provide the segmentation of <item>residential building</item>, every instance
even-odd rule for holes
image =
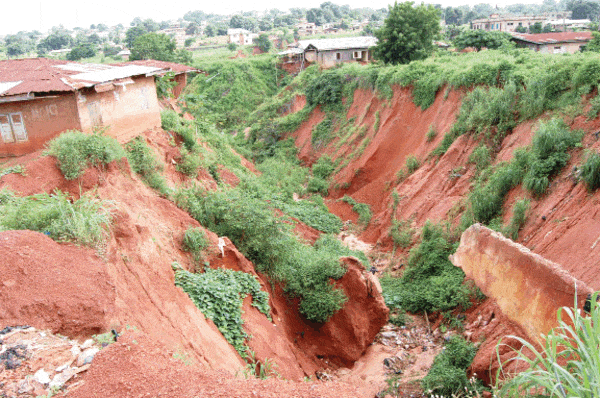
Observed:
[[[588,29],[591,23],[590,19],[582,19],[576,20],[568,19],[562,18],[564,19],[553,20],[549,20],[544,23],[544,26],[549,25],[556,31],[560,31],[564,32],[577,30],[580,29]]]
[[[473,20],[471,23],[472,29],[478,29],[488,31],[515,32],[518,27],[521,27],[526,29],[538,22],[542,24],[549,19],[547,16],[501,16],[497,14],[493,14],[488,18]]]
[[[305,22],[304,22],[297,24],[296,27],[298,31],[298,35],[301,36],[309,36],[314,35],[318,33],[318,28],[315,23]]]
[[[513,34],[512,41],[516,42],[518,47],[526,47],[538,52],[559,54],[564,53],[575,53],[581,50],[592,38],[592,33],[588,31],[582,32],[562,32],[535,34]]]
[[[229,43],[234,43],[238,45],[250,45],[253,43],[253,39],[258,37],[258,34],[253,33],[245,29],[238,28],[234,29],[228,29],[227,32],[229,39]]]
[[[46,142],[65,131],[74,129],[89,132],[99,128],[107,128],[107,134],[116,138],[121,142],[126,142],[146,130],[161,126],[161,122],[154,75],[168,72],[164,68],[132,64],[116,65],[85,64],[60,60],[35,58],[0,61],[0,156],[14,156],[32,152],[43,148]]]
[[[120,64],[116,64],[116,66],[136,65],[161,69],[161,72],[157,73],[157,75],[163,75],[170,72],[174,75],[174,80],[177,84],[172,90],[173,97],[178,99],[187,84],[187,80],[188,74],[193,72],[206,73],[189,66],[181,64],[170,62],[154,60],[136,60]]]
[[[370,48],[376,45],[377,41],[376,37],[366,36],[359,37],[349,37],[345,38],[308,40],[299,41],[298,48],[303,49],[303,61],[310,63],[317,63],[324,68],[328,68],[340,63],[351,62],[368,62],[372,60],[372,52]]]

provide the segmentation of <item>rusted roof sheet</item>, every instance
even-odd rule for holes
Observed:
[[[177,74],[181,73],[194,72],[201,72],[195,68],[185,65],[172,62],[161,61],[155,60],[135,60],[117,64],[113,64],[118,66],[123,65],[131,65],[129,64],[151,67],[156,67],[162,69],[166,69]]]
[[[142,75],[149,75],[161,72],[162,68],[138,65],[121,66],[77,63],[63,60],[57,60],[42,58],[31,58],[29,59],[21,59],[0,61],[0,97],[7,97],[35,93],[48,93],[71,92],[86,87],[91,87],[97,84],[110,82],[120,79]]]
[[[589,42],[592,38],[592,33],[589,31],[583,31],[581,32],[558,32],[552,33],[530,34],[519,34],[513,33],[513,38],[535,44],[551,44],[556,43],[579,42]]]

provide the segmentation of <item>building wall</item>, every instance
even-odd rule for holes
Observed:
[[[82,90],[77,103],[81,122],[82,131],[90,132],[97,128],[107,127],[107,134],[117,139],[122,143],[127,142],[144,131],[161,126],[160,113],[154,77],[134,77],[134,83],[123,86],[117,86],[112,90],[99,93],[92,89]]]
[[[75,129],[81,129],[81,126],[78,114],[78,109],[74,93],[67,93],[55,97],[35,100],[4,103],[0,103],[0,115],[20,112],[22,116],[27,137],[27,141],[10,143],[6,143],[0,137],[0,157],[20,155],[33,152],[43,148],[46,142],[50,140],[66,130]]]
[[[337,64],[347,62],[368,62],[372,58],[369,49],[345,49],[343,50],[322,51],[317,54],[317,61],[322,67],[327,68],[335,66]],[[354,58],[353,53],[361,50],[362,58]]]
[[[187,73],[181,73],[176,75],[175,75],[174,79],[177,84],[172,90],[174,98],[179,98],[179,97],[185,88],[187,84]]]
[[[568,53],[573,54],[579,52],[581,47],[588,43],[577,42],[579,43],[558,43],[539,45],[536,46],[536,51],[543,53]]]

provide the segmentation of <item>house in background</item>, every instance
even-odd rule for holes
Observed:
[[[377,38],[369,36],[362,36],[360,37],[349,37],[345,38],[309,40],[299,41],[298,46],[303,52],[303,60],[308,63],[316,63],[325,68],[332,67],[340,63],[355,62],[368,62],[372,60],[372,51],[370,48],[377,44]]]
[[[254,38],[258,38],[258,34],[252,33],[245,29],[237,28],[235,29],[228,29],[227,34],[229,39],[228,43],[234,43],[238,45],[252,45]]]
[[[535,34],[513,34],[512,40],[517,44],[517,47],[525,47],[537,52],[558,54],[565,53],[575,53],[582,50],[593,37],[589,30],[584,32],[562,32]]]
[[[0,156],[13,156],[29,153],[43,148],[46,142],[67,130],[75,129],[90,132],[97,128],[108,127],[107,134],[125,143],[145,130],[161,126],[160,110],[156,93],[155,76],[169,71],[161,67],[132,64],[109,65],[86,64],[41,58],[0,61]]]

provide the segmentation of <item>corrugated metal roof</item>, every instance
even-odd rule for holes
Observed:
[[[298,47],[304,50],[311,45],[320,51],[343,49],[362,48],[368,48],[377,44],[377,38],[369,36],[362,36],[358,37],[353,37],[334,39],[327,39],[305,40],[299,41]]]
[[[303,49],[299,48],[290,48],[288,49],[278,53],[278,55],[282,55],[297,54],[301,54],[304,52]]]
[[[592,39],[592,33],[588,31],[582,32],[558,32],[552,33],[530,34],[519,34],[513,33],[513,37],[518,40],[522,40],[528,42],[536,44],[550,44],[555,43],[578,42],[586,42]]]
[[[4,97],[35,93],[66,92],[75,91],[83,87],[90,87],[97,84],[139,75],[146,75],[160,72],[163,68],[137,65],[123,65],[119,66],[111,65],[87,64],[42,58],[30,58],[26,59],[8,60],[0,61],[0,96]]]
[[[153,67],[157,67],[162,69],[166,69],[172,72],[179,73],[195,72],[200,71],[195,68],[191,67],[190,66],[172,62],[153,60],[135,60],[133,61],[125,62],[113,65],[119,66],[131,64],[145,66]]]

